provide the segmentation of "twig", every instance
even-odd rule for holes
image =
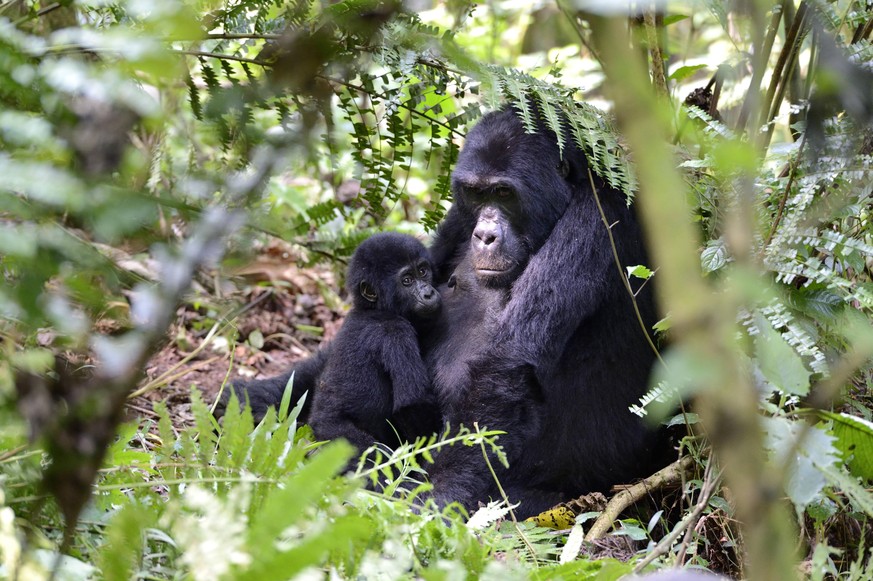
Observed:
[[[27,448],[26,444],[18,447],[11,449],[0,454],[0,463],[4,462],[11,458],[12,458]]]
[[[258,40],[278,40],[282,38],[282,35],[278,34],[260,34],[238,33],[212,33],[205,35],[205,39],[226,39],[230,40],[239,39],[245,40],[247,39]]]
[[[207,366],[221,358],[218,356],[214,356],[189,366],[177,373],[168,376],[166,371],[160,378],[157,378],[131,394],[128,398],[134,398],[152,391],[156,390],[185,376],[192,372]],[[173,369],[177,368],[183,363],[181,362],[173,367]]]
[[[164,384],[183,376],[189,372],[203,366],[205,363],[201,362],[182,373],[170,376],[174,372],[181,367],[185,365],[196,356],[211,342],[219,328],[219,324],[216,323],[198,347],[185,357],[153,380],[149,382],[144,386],[136,390],[129,395],[127,399],[132,399],[149,392]],[[206,361],[208,362],[215,361],[215,357]]]
[[[173,52],[180,54],[208,58],[213,58],[221,60],[228,60],[252,64],[264,67],[271,67],[272,63],[258,59],[197,50],[177,50]],[[399,103],[398,106],[413,114],[417,115],[426,119],[431,123],[439,125],[454,135],[459,137],[463,137],[463,133],[446,123],[438,121],[426,113],[404,103]],[[314,77],[327,81],[329,83],[337,84],[356,91],[382,97],[386,97],[385,93],[378,93],[372,92],[361,86],[346,81],[319,74]],[[433,63],[422,63],[432,67]]]
[[[606,507],[585,536],[585,541],[590,542],[605,536],[622,511],[647,495],[649,491],[681,481],[686,472],[695,464],[692,456],[684,456],[651,476],[623,490],[610,499]]]
[[[804,136],[798,148],[797,156],[790,167],[789,174],[789,178],[780,201],[776,216],[762,248],[765,249],[771,242],[781,221],[786,203],[790,193],[790,191],[795,179],[803,150],[806,144],[806,135],[804,132]]]
[[[654,11],[647,9],[644,13],[644,22],[651,63],[651,68],[652,80],[655,94],[665,98],[669,96],[669,91],[667,85],[666,74],[664,66],[664,60],[659,40],[657,18]]]
[[[804,0],[799,5],[793,21],[786,35],[785,44],[782,48],[771,76],[771,81],[761,109],[761,115],[758,127],[762,127],[771,123],[778,111],[781,98],[784,93],[787,81],[793,70],[800,45],[803,40],[803,30],[807,25],[808,3]],[[769,143],[772,133],[772,129],[767,129],[759,144],[760,149],[764,150]],[[781,90],[777,99],[777,89],[781,85]]]
[[[716,484],[720,479],[720,474],[713,478],[710,470],[709,478],[705,480],[699,500],[693,511],[677,524],[673,531],[667,535],[650,551],[648,555],[637,564],[634,569],[634,573],[638,573],[660,556],[667,553],[675,540],[690,526],[692,522],[696,522],[700,516],[707,507],[711,496],[716,488]]]
[[[691,541],[692,536],[698,529],[705,516],[699,518],[694,527],[688,526],[677,555],[675,564],[679,568],[684,562],[686,553]],[[709,484],[712,474],[711,474],[714,464],[712,460],[707,464],[703,480],[703,489],[705,489]]]
[[[741,133],[745,128],[747,121],[751,114],[755,103],[759,98],[760,85],[764,75],[769,55],[773,45],[779,27],[779,23],[783,15],[783,10],[774,8],[767,34],[756,56],[752,76],[746,97],[743,102],[736,126],[737,131]]]
[[[629,295],[639,324],[644,336],[655,355],[662,365],[666,365],[652,339],[643,319],[636,299],[636,295],[631,287],[626,275],[624,273],[610,225],[607,219],[599,197],[590,168],[588,172],[590,182],[596,203],[608,235],[614,260],[620,276]]]

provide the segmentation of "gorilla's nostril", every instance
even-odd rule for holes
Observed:
[[[481,225],[474,230],[474,237],[486,245],[489,245],[493,243],[497,240],[497,230],[495,226],[489,225]]]

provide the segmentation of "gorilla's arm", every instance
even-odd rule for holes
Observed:
[[[383,348],[383,364],[389,376],[393,392],[392,397],[392,421],[402,440],[412,440],[417,437],[429,435],[439,430],[440,416],[437,401],[431,385],[429,373],[420,353],[416,335],[410,326],[409,333],[386,336]]]
[[[447,213],[443,221],[439,226],[429,249],[431,256],[436,268],[435,281],[436,286],[446,282],[460,261],[462,256],[466,254],[473,229],[473,220],[464,218],[456,203]]]
[[[383,350],[383,364],[391,382],[393,392],[392,397],[393,409],[395,413],[406,406],[418,403],[432,393],[430,380],[428,372],[419,350],[417,336],[410,325],[407,332],[401,333],[395,331],[388,334],[384,337]]]
[[[549,369],[559,360],[568,342],[583,321],[597,310],[609,290],[616,287],[605,279],[617,275],[607,231],[590,191],[577,191],[542,248],[533,256],[522,274],[513,286],[510,300],[500,318],[493,341],[493,345],[509,345],[511,356],[540,370]]]
[[[296,363],[294,367],[281,375],[261,380],[245,381],[235,380],[232,385],[227,385],[214,411],[217,418],[223,416],[232,390],[240,402],[249,401],[254,418],[257,423],[263,418],[269,407],[279,407],[287,384],[293,373],[294,379],[289,410],[294,408],[304,393],[308,394],[299,418],[300,421],[306,421],[319,377],[324,369],[331,346],[327,345],[309,357]]]

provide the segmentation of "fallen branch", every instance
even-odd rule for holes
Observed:
[[[644,497],[652,490],[680,482],[684,476],[695,463],[690,456],[684,456],[675,462],[662,469],[651,476],[621,491],[612,498],[586,535],[585,541],[590,542],[602,538],[611,528],[621,512]]]

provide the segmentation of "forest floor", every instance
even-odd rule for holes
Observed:
[[[345,313],[334,271],[328,266],[298,267],[289,247],[280,242],[271,242],[264,250],[217,285],[214,280],[205,281],[213,286],[212,292],[206,292],[202,283],[197,293],[178,309],[176,319],[168,333],[168,342],[151,358],[138,391],[145,392],[132,398],[127,405],[131,416],[154,417],[153,405],[160,400],[165,402],[176,426],[194,423],[191,408],[191,389],[199,388],[205,401],[211,404],[226,380],[267,378],[287,370],[293,363],[318,349],[322,341],[330,340],[340,327]]]

